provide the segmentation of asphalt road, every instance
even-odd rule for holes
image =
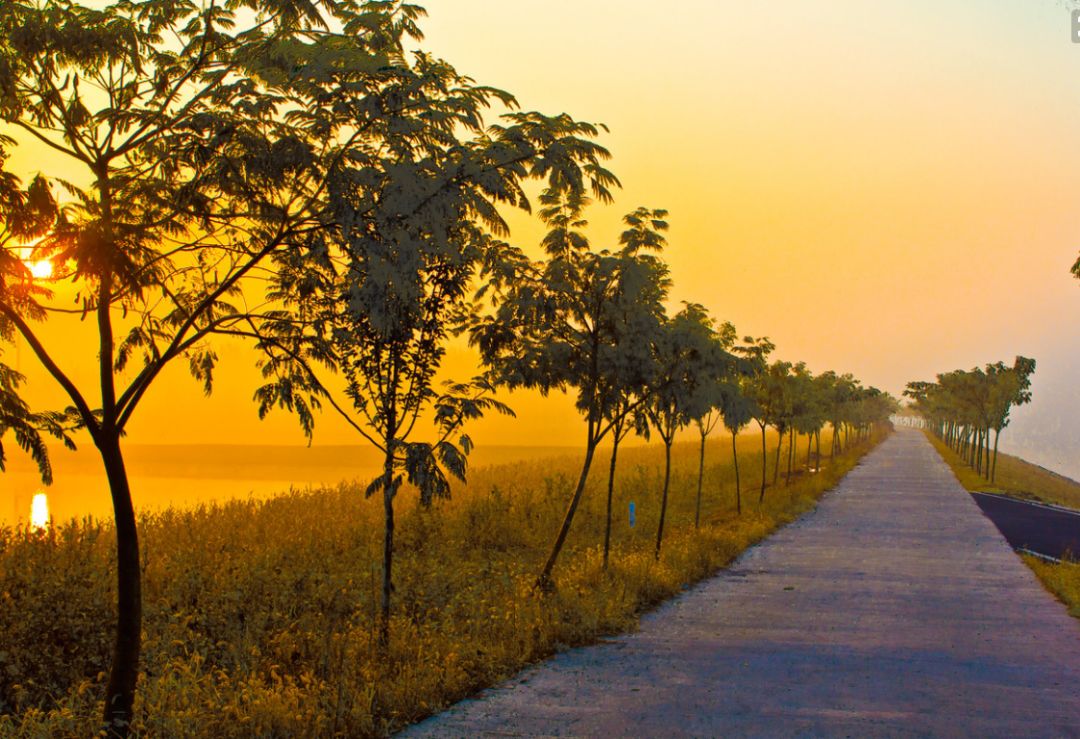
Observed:
[[[814,511],[750,549],[729,568],[644,617],[638,631],[594,646],[567,651],[404,732],[413,737],[533,736],[974,737],[1080,737],[1080,624],[1044,589],[962,487],[919,430],[898,430],[843,480]]]
[[[1080,558],[1080,511],[1075,512],[1060,508],[1022,501],[998,495],[983,493],[972,493],[973,498],[983,512],[997,527],[1005,538],[1014,549],[1022,549],[1058,559],[1068,552],[1075,558]]]

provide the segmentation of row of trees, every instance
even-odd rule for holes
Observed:
[[[88,436],[99,451],[113,501],[117,548],[117,629],[103,712],[107,731],[122,736],[129,730],[139,664],[142,609],[139,540],[122,443],[129,421],[167,366],[180,360],[209,394],[217,367],[216,336],[247,340],[259,353],[264,380],[254,393],[260,416],[279,408],[294,413],[309,438],[321,409],[339,414],[383,455],[383,471],[366,490],[381,497],[385,517],[380,642],[390,639],[395,497],[407,482],[426,504],[449,493],[451,477],[464,479],[471,442],[463,426],[486,412],[511,412],[491,396],[500,387],[573,392],[586,424],[585,462],[537,585],[548,588],[599,443],[612,435],[605,556],[610,544],[610,508],[618,445],[630,432],[659,435],[668,455],[655,553],[661,550],[672,444],[679,429],[698,421],[703,440],[721,419],[733,435],[753,420],[784,435],[816,437],[827,422],[836,430],[832,452],[889,415],[889,397],[832,372],[813,378],[803,365],[767,361],[773,347],[765,338],[737,344],[733,326],[715,323],[697,303],[667,315],[668,270],[659,256],[667,226],[664,211],[642,208],[629,213],[619,244],[606,251],[590,248],[583,213],[590,200],[609,201],[618,181],[604,166],[609,153],[595,142],[598,127],[569,117],[519,111],[509,93],[479,85],[443,61],[405,47],[420,40],[421,8],[394,0],[245,0],[200,4],[153,0],[84,6],[69,0],[0,3],[0,226],[0,338],[23,341],[68,400],[62,409],[32,412],[20,395],[22,377],[0,363],[0,428],[35,456],[47,481],[51,473],[43,438]],[[540,183],[539,216],[548,227],[540,260],[507,243],[506,208],[530,209],[528,182]],[[439,386],[435,381],[449,339],[460,330],[478,350],[484,372],[468,382]],[[4,168],[10,149],[32,144],[57,157],[56,171],[35,174],[27,185]],[[39,323],[74,316],[64,328],[89,337],[50,339]],[[27,265],[46,259],[54,266],[50,280],[34,279]],[[508,111],[491,124],[483,116],[492,105]],[[764,452],[760,501],[767,485]]]
[[[787,480],[795,463],[795,438],[798,433],[819,439],[826,422],[836,430],[830,455],[840,450],[853,437],[865,437],[874,423],[885,422],[897,404],[886,393],[863,387],[850,376],[830,372],[814,377],[803,363],[768,362],[774,345],[765,338],[746,337],[740,346],[732,324],[715,322],[701,304],[687,303],[672,316],[664,308],[670,284],[667,267],[659,257],[668,227],[665,210],[639,208],[624,217],[625,229],[615,249],[592,249],[583,215],[588,199],[546,192],[540,216],[550,228],[543,241],[544,259],[530,260],[522,250],[508,247],[489,276],[490,311],[478,310],[469,319],[467,330],[495,385],[572,392],[586,425],[584,460],[560,529],[536,584],[541,590],[551,586],[553,569],[572,525],[599,444],[610,435],[612,441],[607,484],[607,517],[603,550],[605,567],[610,553],[611,506],[619,445],[631,431],[647,438],[655,433],[665,446],[665,469],[654,555],[661,555],[670,479],[671,448],[679,431],[694,423],[700,436],[697,512],[694,524],[699,525],[706,438],[722,423],[731,433],[735,456],[737,511],[742,509],[735,436],[753,420],[760,425],[762,444],[760,503],[764,499],[767,483],[766,428],[773,427],[779,435],[772,480],[777,483],[783,439],[788,436]]]
[[[912,408],[922,416],[931,430],[965,459],[972,468],[992,483],[995,479],[1000,431],[1009,425],[1011,409],[1031,401],[1030,381],[1036,365],[1035,359],[1017,356],[1011,367],[999,362],[970,370],[957,370],[937,375],[936,382],[913,381],[908,384],[904,394],[912,400]],[[993,446],[990,445],[990,432],[993,432]]]

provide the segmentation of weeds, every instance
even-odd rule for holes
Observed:
[[[577,458],[552,459],[474,470],[467,485],[428,510],[401,499],[391,645],[380,658],[376,632],[381,532],[378,501],[364,499],[356,484],[315,491],[294,490],[267,501],[244,501],[150,515],[141,520],[145,609],[144,648],[134,730],[146,736],[204,736],[387,735],[562,649],[633,628],[642,612],[729,563],[738,553],[807,510],[855,464],[871,445],[853,448],[816,474],[802,474],[770,490],[764,505],[735,516],[730,440],[716,439],[708,451],[702,529],[693,530],[697,443],[675,445],[667,540],[659,563],[652,557],[659,502],[661,449],[650,447],[626,448],[617,481],[611,565],[601,569],[607,465],[597,465],[555,576],[556,592],[542,598],[531,588],[562,510]],[[97,730],[100,696],[109,662],[114,614],[112,525],[87,520],[40,533],[0,528],[0,734],[19,736],[86,736]],[[757,438],[740,439],[740,461],[753,468]],[[625,513],[631,500],[637,505],[637,524],[631,529]]]

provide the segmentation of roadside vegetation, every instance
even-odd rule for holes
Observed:
[[[927,436],[942,456],[950,465],[961,484],[969,491],[994,493],[1020,499],[1046,503],[1080,510],[1080,483],[1014,456],[1006,454],[999,454],[997,478],[992,485],[965,463],[956,453],[937,437],[928,432]]]
[[[521,109],[511,93],[485,86],[417,48],[424,9],[399,0],[240,0],[221,2],[0,2],[0,340],[26,343],[26,355],[65,399],[44,412],[26,405],[21,374],[0,362],[0,425],[51,479],[46,438],[97,448],[113,504],[113,525],[85,524],[42,535],[6,534],[5,557],[11,574],[34,563],[51,583],[50,547],[61,546],[67,611],[38,613],[26,640],[4,645],[0,715],[13,726],[67,705],[84,733],[86,705],[97,697],[102,731],[121,738],[137,726],[163,736],[189,732],[188,714],[200,716],[199,733],[285,733],[380,733],[445,695],[425,683],[474,686],[471,669],[490,651],[517,655],[490,664],[517,663],[624,623],[642,605],[709,570],[799,509],[799,474],[821,467],[821,429],[830,425],[829,459],[858,448],[897,406],[893,398],[850,377],[773,359],[768,338],[744,338],[697,303],[671,305],[664,209],[636,207],[615,243],[592,245],[586,215],[592,202],[611,203],[619,186],[598,124]],[[253,392],[259,413],[291,412],[309,439],[323,413],[335,413],[380,454],[380,475],[346,491],[300,537],[298,499],[137,520],[125,460],[128,431],[148,392],[178,363],[210,394],[223,339],[247,343],[262,375]],[[461,508],[441,503],[466,480],[470,423],[487,412],[513,414],[494,394],[513,387],[571,394],[582,417],[583,462],[569,478],[533,478],[528,493],[466,496]],[[678,529],[683,484],[672,458],[677,433],[698,421],[715,430],[718,414],[729,430],[757,421],[761,434],[757,507],[734,503],[747,515],[728,541],[710,521],[705,461],[721,459],[699,445],[694,519],[706,534],[700,547]],[[604,537],[574,521],[583,507],[596,449],[631,433],[665,442],[664,481],[638,484],[642,515],[634,536],[652,536],[652,566],[635,564],[642,552],[619,542],[614,522],[628,460],[610,455]],[[465,336],[479,356],[474,376],[439,385],[446,348],[454,335]],[[73,704],[68,682],[23,675],[41,652],[84,677]],[[507,213],[534,210],[547,231],[539,245],[513,243]],[[519,601],[526,610],[506,632],[469,640],[446,636],[478,620],[511,618]],[[43,171],[9,171],[10,153],[32,142],[53,152]],[[613,592],[597,585],[590,552],[603,541],[609,570],[631,569]],[[21,615],[30,579],[12,574],[1,583],[5,611]],[[257,728],[245,725],[252,702],[274,704]],[[519,536],[548,538],[547,557],[518,546]],[[112,656],[106,665],[96,650],[112,631]],[[769,428],[780,438],[770,461],[765,438]],[[364,640],[369,616],[377,622],[373,645]],[[230,707],[212,719],[209,707],[221,698]],[[535,573],[531,591],[518,581],[528,569]],[[563,503],[558,525],[544,510]],[[312,610],[330,619],[308,628]],[[380,500],[378,520],[363,498]]]
[[[762,505],[744,501],[738,514],[730,439],[709,440],[701,487],[700,526],[696,526],[700,449],[697,441],[673,444],[663,556],[654,556],[663,487],[664,446],[626,446],[620,451],[607,570],[603,558],[608,470],[602,464],[589,476],[554,591],[535,590],[535,575],[548,554],[551,533],[560,523],[565,492],[581,467],[577,457],[546,459],[474,470],[468,482],[426,508],[409,495],[400,507],[389,644],[381,648],[381,500],[364,498],[357,484],[316,491],[294,491],[263,502],[241,501],[186,511],[170,511],[141,518],[146,635],[133,733],[157,736],[386,735],[561,649],[633,628],[640,613],[727,564],[745,548],[809,509],[887,432],[883,425],[813,472],[798,464],[789,481],[770,482]],[[116,618],[111,524],[86,521],[40,531],[0,529],[0,631],[6,636],[0,653],[0,734],[7,736],[88,736],[99,727],[98,702],[110,660],[109,624]],[[751,470],[760,463],[760,441],[754,433],[738,437],[738,454]],[[778,436],[769,433],[768,454],[774,456]],[[636,524],[629,526],[628,507],[635,502]]]
[[[999,461],[998,482],[989,486],[984,479],[976,473],[947,445],[928,431],[927,436],[952,469],[962,486],[969,491],[990,492],[1016,498],[1060,505],[1080,510],[1080,483],[1010,455],[1002,455]],[[1033,571],[1045,587],[1067,606],[1073,616],[1080,618],[1080,561],[1075,560],[1080,553],[1073,553],[1073,558],[1057,563],[1022,554],[1022,559]]]
[[[1080,561],[1068,560],[1057,563],[1049,562],[1036,557],[1026,555],[1022,557],[1026,564],[1033,570],[1045,587],[1067,606],[1071,615],[1080,620]]]
[[[930,431],[959,455],[971,469],[991,483],[996,482],[999,438],[1002,431],[1008,426],[1012,409],[1031,400],[1031,378],[1037,364],[1034,359],[1018,356],[1011,367],[999,361],[984,367],[938,374],[935,382],[910,381],[903,395],[911,399],[910,409],[922,417]]]

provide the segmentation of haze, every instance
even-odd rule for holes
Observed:
[[[429,0],[425,47],[481,82],[512,91],[526,109],[561,112],[608,125],[613,168],[625,185],[614,206],[591,210],[594,245],[615,243],[621,214],[639,205],[668,208],[672,227],[667,258],[674,278],[674,300],[697,300],[745,334],[769,335],[782,358],[806,360],[814,372],[836,368],[898,395],[907,381],[1024,354],[1038,359],[1033,404],[1017,412],[1002,446],[1077,477],[1080,404],[1073,377],[1080,358],[1080,286],[1067,273],[1080,245],[1080,147],[1080,45],[1070,43],[1069,9],[1053,0],[921,1],[885,4],[846,0],[754,5],[733,0],[681,0],[663,8],[654,3],[602,0],[508,3],[491,0]],[[216,392],[209,400],[179,365],[151,392],[130,426],[130,442],[303,444],[298,424],[284,414],[259,422],[250,398],[258,379],[249,350],[225,344]],[[571,403],[521,394],[510,397],[519,419],[486,419],[471,433],[479,444],[566,444],[584,435]],[[35,406],[61,403],[23,348],[16,364],[31,377]],[[316,431],[316,445],[360,443],[354,431],[325,416]],[[475,357],[460,345],[448,357],[446,376],[467,377],[475,372]],[[10,168],[26,177],[39,166],[41,151],[15,150]],[[537,243],[539,225],[516,216],[512,239],[526,246]]]

